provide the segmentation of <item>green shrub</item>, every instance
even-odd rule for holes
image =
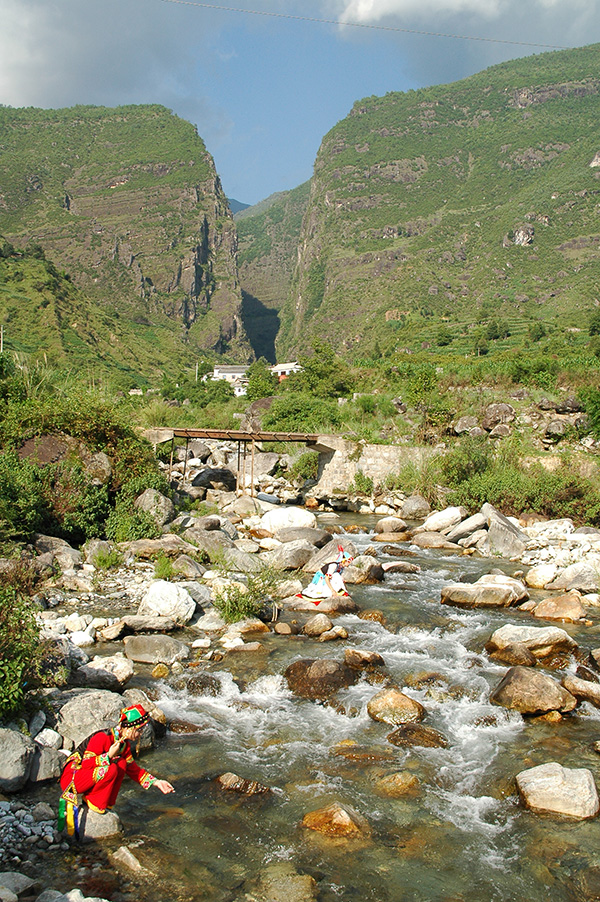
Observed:
[[[274,431],[297,432],[316,432],[320,430],[339,426],[341,422],[337,401],[326,399],[316,398],[306,394],[291,392],[276,398],[271,407],[263,419],[263,428]]]
[[[157,556],[154,565],[154,575],[155,579],[168,580],[173,579],[174,571],[173,563],[169,557],[163,553],[162,553]]]
[[[315,451],[307,451],[300,455],[294,462],[290,468],[289,473],[290,477],[303,480],[310,479],[316,479],[318,475],[319,457],[319,453]]]
[[[248,617],[256,617],[261,611],[265,604],[272,602],[272,593],[282,578],[281,573],[268,567],[264,567],[256,573],[250,576],[245,587],[233,584],[224,588],[216,595],[214,603],[224,620],[229,623],[237,622]]]
[[[96,570],[101,571],[107,571],[119,568],[123,563],[123,555],[116,549],[111,549],[107,551],[100,549],[95,556],[94,563]]]
[[[18,709],[31,682],[36,679],[40,653],[39,634],[33,610],[25,599],[15,588],[4,586],[0,588],[0,720],[10,716]]]
[[[161,535],[161,531],[152,515],[148,512],[134,508],[130,500],[126,498],[120,498],[106,520],[105,533],[108,539],[115,542],[133,541],[144,538],[157,538]]]
[[[349,487],[349,492],[353,492],[364,495],[372,495],[374,486],[373,479],[369,476],[365,475],[359,468],[355,474],[353,481]]]

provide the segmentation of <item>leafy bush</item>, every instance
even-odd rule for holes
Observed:
[[[22,595],[14,587],[2,586],[0,590],[0,720],[15,713],[21,703],[29,682],[36,677],[40,651],[38,631],[33,610]]]
[[[152,515],[148,512],[134,508],[130,500],[126,498],[119,498],[114,508],[110,513],[105,523],[105,534],[108,539],[115,542],[133,541],[144,538],[157,538],[161,535],[161,531]]]
[[[355,474],[353,481],[349,487],[349,492],[355,492],[364,495],[372,495],[374,486],[373,479],[369,476],[365,475],[359,468]]]
[[[247,585],[232,584],[227,586],[217,593],[214,603],[224,620],[229,623],[237,622],[248,617],[257,617],[266,603],[270,603],[272,594],[282,577],[280,572],[267,567],[263,568],[248,578]]]
[[[316,398],[306,394],[298,393],[287,393],[275,399],[270,409],[263,419],[263,428],[275,431],[298,432],[314,432],[339,426],[341,421],[337,403],[332,400]]]
[[[174,571],[173,563],[169,557],[163,553],[160,553],[156,558],[154,566],[154,575],[156,579],[165,580],[173,579]]]
[[[116,549],[111,549],[107,551],[100,549],[95,556],[94,563],[96,570],[105,571],[116,569],[122,565],[123,561],[123,555]]]
[[[307,451],[299,456],[294,462],[290,468],[289,473],[290,477],[303,480],[310,479],[316,479],[318,475],[319,457],[319,453],[315,451]]]

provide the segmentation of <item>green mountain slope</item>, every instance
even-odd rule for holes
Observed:
[[[99,313],[93,326],[79,321],[73,331],[83,340],[111,349],[111,355],[126,365],[151,373],[191,364],[200,349],[210,349],[244,359],[252,355],[241,321],[241,293],[237,279],[235,226],[211,158],[193,126],[159,106],[130,106],[111,109],[92,107],[52,110],[0,108],[0,233],[21,248],[32,242],[42,246],[50,260],[66,271]]]
[[[291,279],[298,256],[298,243],[302,221],[308,203],[310,183],[306,182],[292,191],[275,193],[265,200],[236,214],[235,219],[238,235],[238,259],[240,282],[242,286],[244,299],[243,308],[245,327],[257,356],[263,356],[275,363],[275,339],[279,329],[279,312],[289,296]]]
[[[475,330],[494,319],[503,321],[513,336],[524,335],[534,322],[555,331],[583,328],[599,297],[600,197],[600,44],[579,50],[550,53],[501,64],[458,83],[362,100],[325,136],[316,160],[309,201],[298,243],[299,259],[288,300],[281,310],[280,357],[308,348],[313,336],[328,337],[336,345],[358,353],[372,352],[373,346],[414,349],[434,340],[442,322],[447,322],[446,339],[457,349],[471,349]]]

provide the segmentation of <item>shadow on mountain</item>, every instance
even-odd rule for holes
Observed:
[[[267,308],[258,298],[242,290],[242,317],[245,330],[257,359],[263,357],[270,363],[276,363],[275,340],[279,330],[280,320],[276,310]]]

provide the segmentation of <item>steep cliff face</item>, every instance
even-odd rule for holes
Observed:
[[[514,332],[526,333],[529,323],[540,320],[553,328],[580,328],[582,313],[594,308],[600,261],[592,252],[597,232],[598,172],[593,162],[598,151],[597,121],[600,114],[599,46],[542,55],[498,65],[459,83],[358,101],[347,118],[336,125],[324,138],[316,160],[309,201],[299,238],[298,257],[289,299],[281,311],[280,354],[294,354],[309,347],[313,336],[328,337],[334,345],[359,354],[394,347],[415,348],[434,340],[440,322],[449,323],[450,340],[467,335],[494,317],[503,317]]]
[[[84,107],[56,111],[0,109],[0,231],[16,245],[38,242],[52,259],[69,273],[74,281],[102,310],[112,325],[113,342],[122,343],[123,356],[129,363],[137,356],[130,330],[120,328],[124,322],[134,324],[134,344],[153,345],[158,358],[174,353],[180,360],[201,349],[224,351],[239,359],[248,359],[252,353],[241,320],[241,293],[237,273],[237,241],[234,223],[211,158],[193,126],[158,105],[111,109]]]
[[[254,207],[250,207],[235,215],[239,244],[238,258],[240,279],[244,297],[243,310],[247,331],[256,354],[275,362],[275,339],[280,326],[279,314],[288,299],[292,277],[298,258],[298,244],[302,220],[308,203],[310,186],[308,182],[295,189],[274,195]]]

